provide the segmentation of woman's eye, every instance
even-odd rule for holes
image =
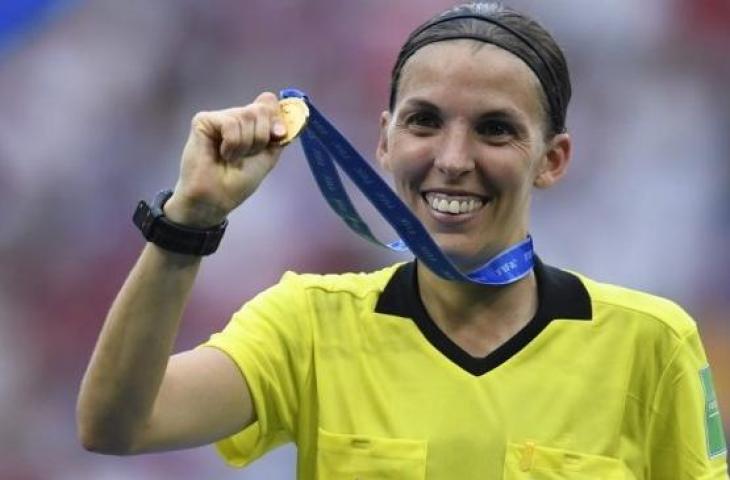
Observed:
[[[431,113],[423,112],[411,114],[407,119],[407,124],[411,126],[425,128],[438,128],[440,125],[440,121],[437,115]]]
[[[515,129],[509,124],[505,122],[501,121],[488,121],[480,125],[477,130],[479,134],[488,137],[492,137],[503,138],[511,136],[515,134]]]

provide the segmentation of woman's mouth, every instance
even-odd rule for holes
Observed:
[[[423,193],[423,198],[431,210],[442,214],[457,215],[461,215],[473,213],[482,208],[490,199],[476,195],[462,194],[457,195],[431,191]]]

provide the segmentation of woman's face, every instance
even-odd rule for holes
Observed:
[[[509,246],[525,238],[527,229],[532,186],[547,187],[561,177],[569,160],[570,140],[566,133],[545,141],[545,113],[540,100],[540,85],[535,75],[519,58],[495,46],[470,40],[448,40],[427,45],[414,54],[404,66],[393,113],[384,112],[377,155],[381,165],[392,173],[398,193],[429,231],[441,248],[463,269],[473,269]]]

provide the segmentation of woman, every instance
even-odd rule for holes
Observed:
[[[264,92],[251,105],[195,115],[174,194],[157,200],[165,216],[141,204],[139,227],[151,239],[110,310],[78,396],[78,422],[84,447],[106,453],[128,454],[189,447],[215,442],[228,462],[241,467],[282,442],[297,442],[299,478],[453,479],[726,478],[725,446],[707,363],[694,322],[676,305],[657,297],[604,284],[545,265],[539,259],[526,277],[502,287],[443,280],[417,261],[371,273],[323,276],[286,274],[279,283],[250,301],[206,345],[170,357],[174,336],[203,253],[210,253],[225,228],[225,217],[249,197],[277,161],[287,130],[278,114],[277,97]],[[564,176],[571,156],[571,139],[564,127],[571,85],[562,53],[548,33],[530,18],[494,4],[467,4],[435,16],[407,39],[393,71],[390,109],[382,114],[377,156],[382,167],[393,175],[398,193],[456,265],[469,272],[527,236],[531,189],[551,187]],[[148,225],[156,221],[166,233],[155,238]]]

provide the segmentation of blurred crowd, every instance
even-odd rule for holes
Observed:
[[[0,370],[0,479],[294,478],[294,449],[286,446],[244,471],[225,468],[211,447],[175,453],[128,458],[103,457],[82,451],[75,434],[74,405],[79,382],[108,307],[144,243],[130,218],[137,201],[175,183],[181,150],[194,112],[247,103],[261,91],[296,86],[305,90],[367,158],[375,151],[379,112],[386,107],[390,68],[405,36],[429,15],[454,3],[444,0],[307,0],[241,1],[234,0],[46,1],[37,17],[0,39]],[[538,253],[549,263],[576,270],[597,279],[650,291],[679,301],[698,321],[713,368],[722,412],[730,432],[730,170],[730,55],[730,4],[724,0],[609,0],[601,2],[517,0],[505,3],[531,13],[546,24],[566,50],[575,90],[568,123],[576,145],[570,173],[563,184],[535,196],[532,231]],[[276,281],[285,270],[328,272],[373,269],[401,258],[377,249],[351,234],[321,199],[296,142],[253,198],[232,215],[220,252],[206,259],[179,336],[178,349],[192,348],[222,326],[243,301]],[[384,240],[393,236],[362,200],[357,200]]]

